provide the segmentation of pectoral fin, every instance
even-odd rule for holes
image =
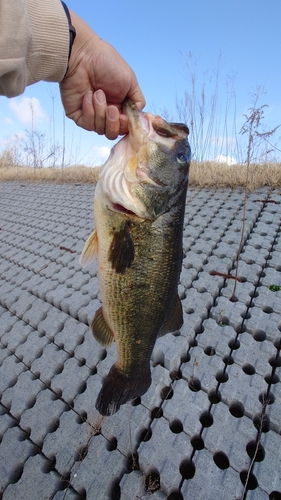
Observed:
[[[108,258],[111,263],[112,267],[116,272],[121,274],[125,273],[126,269],[130,267],[134,260],[134,244],[132,235],[130,227],[130,222],[128,221],[121,230],[115,232],[112,239],[108,254]]]
[[[176,331],[180,329],[183,323],[183,317],[181,300],[180,300],[178,295],[177,295],[174,301],[174,303],[169,316],[162,326],[158,334],[158,338],[170,332],[172,332]]]
[[[85,267],[93,261],[93,260],[97,255],[98,243],[98,239],[97,234],[95,229],[93,232],[87,240],[85,244],[81,255],[79,261],[83,268],[84,267]]]
[[[104,318],[101,306],[96,312],[94,317],[90,325],[91,330],[95,338],[101,345],[105,347],[109,347],[112,343],[114,340],[114,335],[112,331],[107,324]]]

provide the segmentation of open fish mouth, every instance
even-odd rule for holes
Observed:
[[[147,140],[151,140],[157,142],[158,144],[162,142],[167,148],[172,148],[175,141],[181,138],[185,138],[189,131],[187,127],[181,124],[181,128],[179,129],[177,124],[170,124],[158,115],[154,115],[148,112],[146,113],[139,111],[136,104],[128,98],[123,105],[123,113],[128,117],[129,138],[130,146],[134,152],[138,152],[141,146],[147,142]]]
[[[112,208],[116,211],[130,215],[136,215],[135,212],[132,211],[127,209],[123,206],[117,203],[113,203],[112,206]]]

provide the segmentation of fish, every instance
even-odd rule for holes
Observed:
[[[134,102],[127,98],[123,105],[123,111],[128,119],[128,133],[114,145],[108,159],[101,168],[94,198],[94,213],[95,229],[86,242],[80,258],[80,263],[84,268],[97,256],[99,282],[102,305],[96,312],[90,326],[95,339],[104,347],[109,347],[115,340],[117,348],[117,360],[104,380],[95,405],[101,415],[108,416],[118,412],[120,406],[145,394],[151,383],[150,361],[153,348],[158,337],[179,330],[183,323],[182,305],[178,293],[178,289],[183,257],[182,242],[186,195],[191,156],[191,150],[188,140],[189,128],[183,123],[169,123],[159,116],[139,110]]]

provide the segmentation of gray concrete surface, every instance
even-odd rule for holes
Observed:
[[[281,496],[281,291],[273,292],[268,287],[281,284],[281,191],[264,188],[249,195],[243,247],[237,272],[243,282],[237,284],[236,301],[229,301],[233,293],[234,279],[212,275],[212,271],[234,275],[241,232],[244,194],[238,190],[188,190],[184,235],[184,260],[179,290],[184,312],[184,324],[179,335],[168,334],[157,341],[152,358],[152,385],[142,398],[124,406],[113,417],[101,418],[93,405],[103,380],[116,356],[115,344],[106,351],[91,336],[88,325],[100,303],[96,263],[83,270],[77,261],[85,240],[93,229],[92,206],[94,191],[93,186],[10,183],[0,183],[0,478],[0,495],[3,500],[101,500],[106,499],[203,500],[280,500]]]

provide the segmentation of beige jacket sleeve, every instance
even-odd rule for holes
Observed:
[[[0,95],[12,97],[22,94],[27,86],[41,80],[52,82],[60,82],[63,78],[67,68],[69,45],[69,36],[68,21],[60,0],[0,0]]]

